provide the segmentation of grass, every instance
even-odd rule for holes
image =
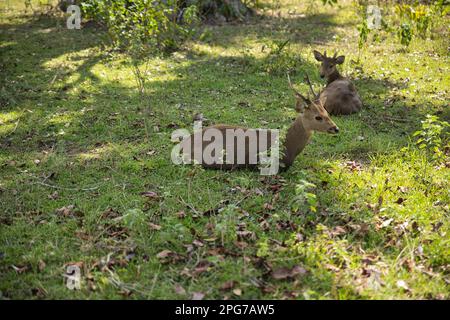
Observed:
[[[408,51],[403,49],[393,35],[383,33],[380,41],[370,42],[359,65],[350,62],[358,58],[357,16],[349,1],[339,1],[339,7],[318,6],[314,9],[285,0],[278,11],[268,10],[264,16],[243,25],[207,26],[209,37],[187,44],[183,50],[162,58],[149,57],[149,70],[144,99],[140,95],[126,58],[110,49],[105,33],[90,25],[80,30],[66,30],[63,18],[36,15],[21,8],[21,1],[9,1],[9,8],[1,10],[0,173],[0,297],[7,299],[105,299],[189,299],[196,293],[203,293],[205,299],[449,299],[449,165],[431,162],[426,153],[416,147],[412,135],[428,113],[448,120],[449,77],[448,18],[431,40],[414,39]],[[285,77],[286,66],[294,68],[292,78],[300,90],[307,93],[301,70],[307,70],[316,88],[322,84],[311,49],[338,51],[347,56],[342,71],[352,77],[365,103],[362,113],[333,119],[342,130],[336,137],[317,133],[290,170],[277,177],[265,178],[251,171],[224,172],[189,166],[175,166],[170,162],[171,134],[175,127],[192,129],[193,114],[201,112],[210,122],[285,129],[295,116],[294,101]],[[63,274],[70,263],[82,266],[82,290],[72,291],[65,287]],[[307,190],[318,198],[315,213],[295,190],[302,178],[315,185]],[[290,38],[290,42],[280,57],[269,57],[270,45]],[[301,273],[294,276],[290,268],[300,265]]]

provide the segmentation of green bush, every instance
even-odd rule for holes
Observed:
[[[169,52],[178,48],[183,42],[194,34],[196,25],[198,21],[197,7],[192,5],[182,9],[178,7],[178,0],[159,1],[141,0],[86,0],[81,3],[84,16],[105,25],[112,40],[115,45],[122,48],[139,45],[140,49],[145,48],[145,52],[153,51],[164,52]]]

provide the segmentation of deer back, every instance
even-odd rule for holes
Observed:
[[[326,86],[324,90],[320,94],[320,98],[326,98],[325,108],[330,114],[335,115],[346,115],[357,112],[361,109],[362,103],[360,98],[354,86],[351,81],[345,78],[341,78],[332,82]]]

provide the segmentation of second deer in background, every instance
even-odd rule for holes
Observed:
[[[314,56],[317,61],[321,62],[320,73],[321,78],[326,78],[327,82],[326,86],[319,95],[320,98],[326,98],[325,109],[332,115],[348,115],[360,111],[362,104],[361,99],[357,92],[355,87],[350,80],[340,75],[339,71],[337,69],[337,65],[343,63],[345,59],[345,56],[340,56],[336,57],[336,52],[333,57],[326,57],[326,51],[322,54],[314,49]]]

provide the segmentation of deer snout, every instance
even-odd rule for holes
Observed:
[[[332,127],[329,129],[328,130],[329,133],[335,134],[339,133],[339,128],[337,126],[333,126],[335,127]]]
[[[326,76],[322,73],[320,73],[320,77],[323,78]]]

